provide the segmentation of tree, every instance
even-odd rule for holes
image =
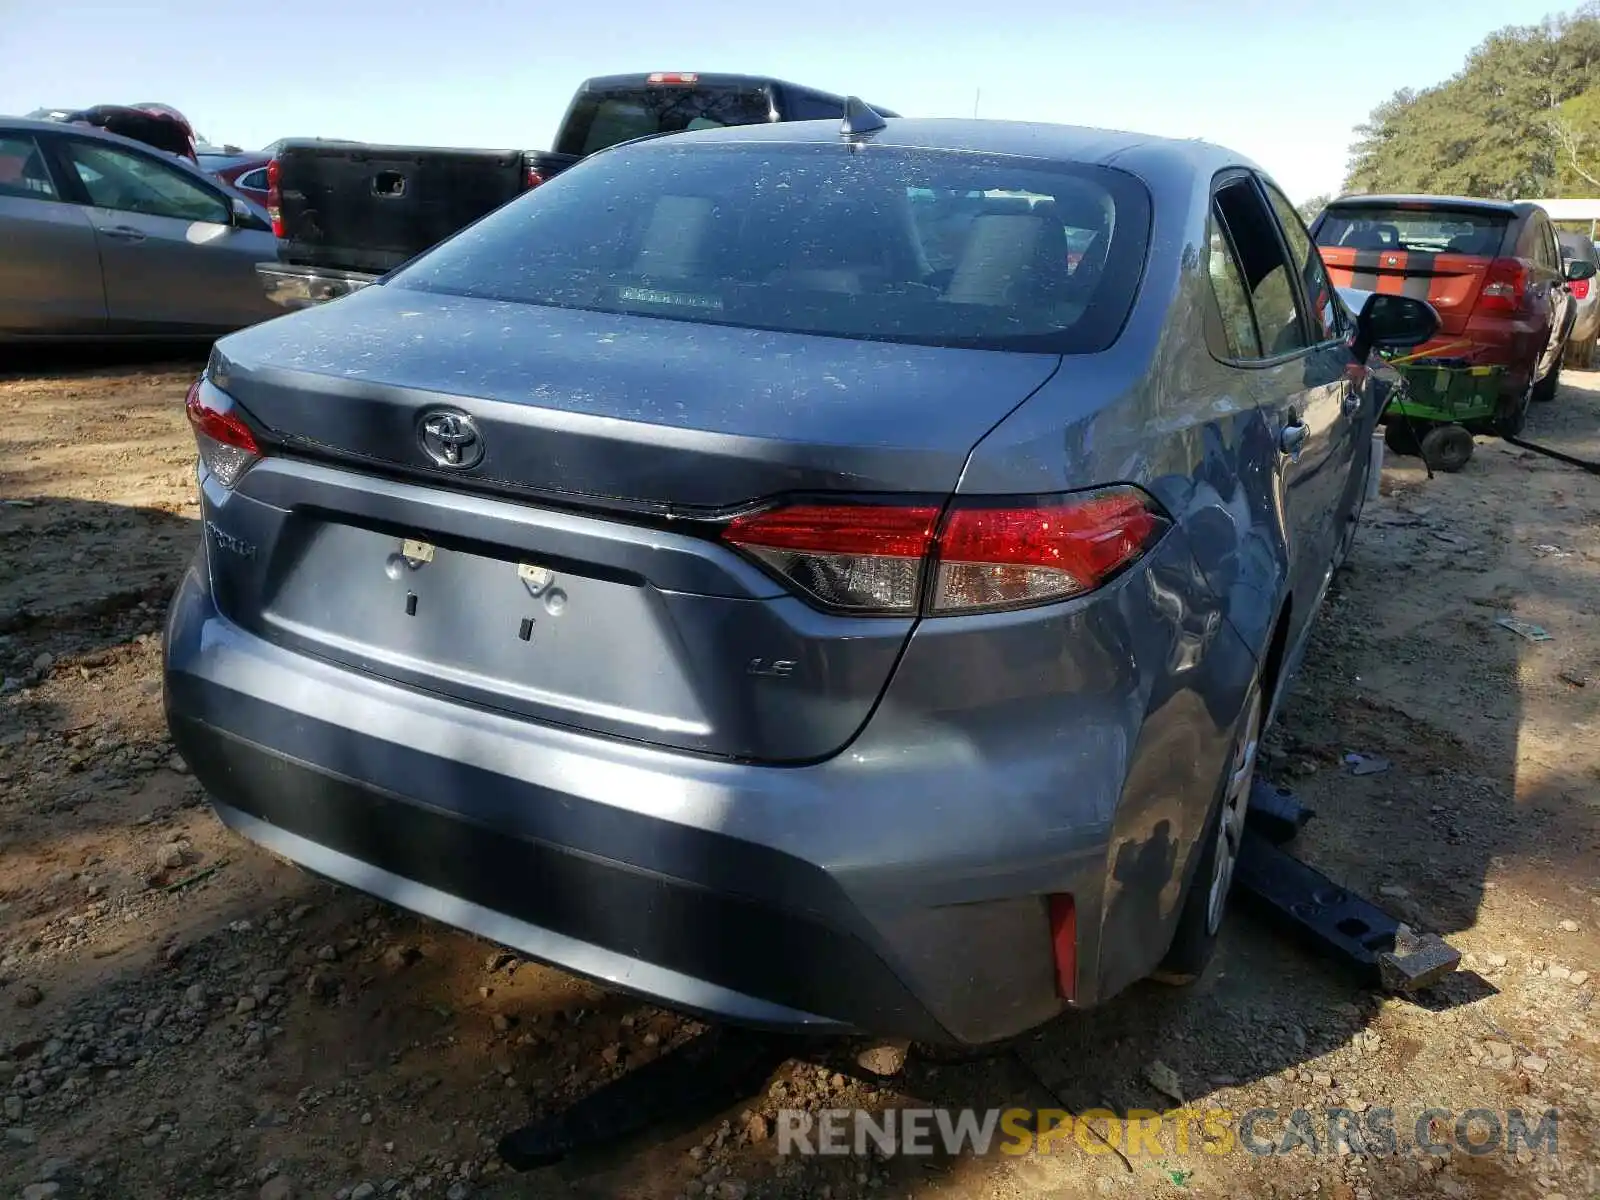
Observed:
[[[1461,71],[1442,83],[1418,92],[1405,88],[1375,108],[1352,144],[1346,186],[1348,190],[1441,193],[1510,199],[1551,194],[1565,177],[1581,178],[1572,167],[1574,152],[1551,122],[1568,121],[1580,150],[1591,133],[1562,107],[1600,85],[1600,4],[1590,4],[1570,15],[1532,26],[1508,27],[1490,35],[1469,56]],[[1591,136],[1600,137],[1599,119]]]
[[[1305,201],[1296,207],[1301,218],[1309,227],[1320,213],[1324,210],[1333,198],[1327,194],[1321,194]]]

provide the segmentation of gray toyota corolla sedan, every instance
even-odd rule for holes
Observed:
[[[1151,976],[1193,977],[1208,959],[1224,912],[1258,741],[1359,516],[1376,405],[1369,350],[1424,339],[1434,326],[1426,304],[1380,296],[1356,318],[1334,294],[1294,208],[1259,170],[1215,146],[1072,128],[969,121],[876,120],[857,109],[849,128],[819,122],[711,130],[634,143],[597,155],[355,295],[224,338],[187,400],[200,455],[204,540],[170,609],[165,699],[175,739],[230,827],[310,869],[575,972],[674,1006],[754,1025],[980,1045]]]

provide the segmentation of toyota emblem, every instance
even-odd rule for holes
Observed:
[[[422,449],[431,461],[438,466],[456,470],[468,469],[477,465],[483,458],[484,445],[474,420],[464,412],[449,409],[431,411],[424,414],[419,423],[419,438]]]

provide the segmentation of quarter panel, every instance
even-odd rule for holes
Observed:
[[[1205,335],[1205,315],[1212,302],[1205,250],[1210,174],[1154,156],[1117,162],[1142,174],[1157,201],[1144,286],[1122,338],[1104,354],[1066,357],[1056,375],[976,446],[957,490],[963,493],[1047,492],[1125,481],[1141,485],[1159,500],[1186,535],[1205,585],[1221,600],[1224,615],[1254,652],[1263,653],[1286,590],[1291,559],[1277,440],[1285,413],[1266,401],[1273,396],[1307,386],[1305,359],[1254,371],[1229,367],[1211,357]]]

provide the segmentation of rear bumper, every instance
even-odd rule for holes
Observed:
[[[1050,893],[1074,895],[1079,929],[1077,1004],[1099,999],[1097,956],[1113,820],[1144,719],[1137,683],[1089,697],[1082,718],[1063,727],[1060,709],[1047,713],[1049,737],[1013,716],[988,730],[930,729],[919,746],[895,731],[887,748],[866,735],[849,751],[814,767],[757,767],[598,738],[453,703],[276,646],[220,617],[210,593],[203,552],[185,575],[168,617],[165,703],[175,742],[231,827],[305,867],[570,971],[687,1011],[779,1030],[894,1034],[925,1041],[981,1045],[1029,1029],[1061,1011],[1047,917]],[[1160,955],[1160,931],[1142,925],[1117,939],[1117,972],[1138,956]],[[1158,796],[1173,829],[1171,781],[1162,767]],[[1135,907],[1148,914],[1170,881],[1161,877]],[[1192,759],[1170,768],[1191,779]]]
[[[1510,319],[1475,317],[1465,330],[1458,334],[1442,334],[1412,353],[1418,358],[1437,357],[1470,359],[1474,365],[1503,367],[1506,371],[1504,393],[1508,397],[1519,397],[1535,379],[1535,372],[1548,345],[1550,334],[1549,327],[1525,321]]]

